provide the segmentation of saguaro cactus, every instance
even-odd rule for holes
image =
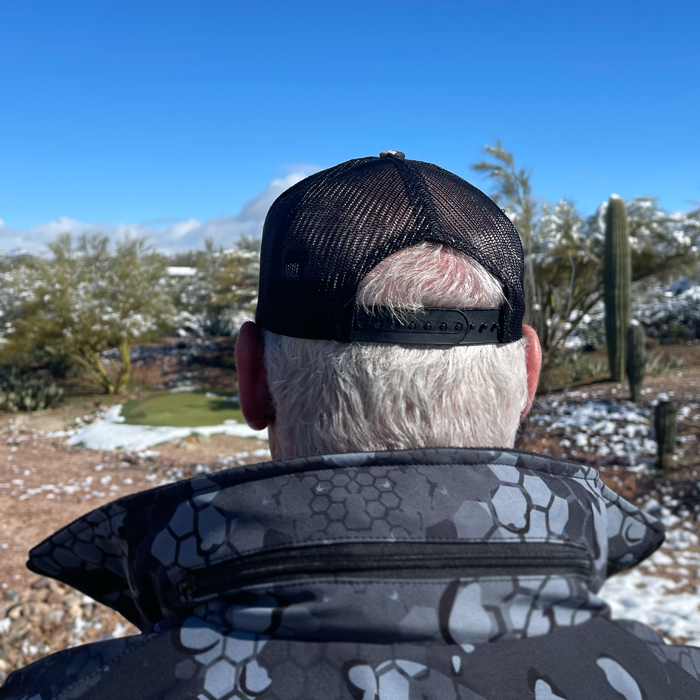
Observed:
[[[626,370],[629,383],[632,400],[636,402],[640,396],[645,370],[646,363],[645,336],[644,330],[640,322],[635,319],[631,320],[627,330],[627,355]]]
[[[604,259],[604,292],[606,336],[610,371],[613,381],[621,381],[624,375],[626,355],[626,335],[631,313],[631,253],[629,241],[627,215],[625,203],[618,195],[610,195],[606,217]]]
[[[675,409],[669,398],[665,393],[658,396],[658,402],[655,408],[654,419],[654,425],[658,450],[658,468],[665,470],[669,469],[672,457],[675,447],[677,426]]]

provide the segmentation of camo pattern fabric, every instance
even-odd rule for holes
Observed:
[[[462,449],[438,449],[396,452],[348,454],[267,463],[233,469],[129,496],[84,516],[31,551],[29,567],[36,572],[61,579],[114,608],[143,629],[170,614],[182,614],[184,605],[172,591],[188,572],[253,553],[317,543],[364,541],[522,542],[557,542],[585,550],[594,562],[594,576],[587,586],[594,594],[604,582],[611,553],[615,570],[630,566],[660,546],[664,531],[660,524],[604,487],[595,469],[523,452]],[[588,600],[590,596],[583,590],[577,594]]]
[[[663,542],[663,526],[606,488],[594,469],[515,450],[437,449],[396,452],[333,455],[240,467],[126,497],[82,517],[31,551],[30,569],[60,579],[117,610],[151,636],[146,648],[159,649],[169,670],[158,683],[176,678],[201,692],[183,696],[162,685],[161,697],[234,698],[360,698],[367,700],[512,697],[485,693],[477,682],[463,682],[468,667],[472,681],[497,655],[544,644],[575,631],[580,636],[604,623],[624,636],[626,646],[640,645],[655,665],[697,682],[687,668],[696,658],[659,652],[651,641],[609,623],[607,606],[596,595],[608,571],[627,569],[651,553]],[[592,564],[591,576],[553,571],[536,575],[486,575],[456,578],[312,577],[222,588],[200,600],[189,598],[182,589],[191,575],[251,554],[287,549],[291,557],[307,545],[353,542],[548,543],[585,553]],[[614,654],[590,662],[614,692],[623,693],[629,672]],[[527,698],[563,697],[561,680],[527,672]],[[37,664],[60,675],[75,667],[57,655]],[[105,662],[114,679],[117,666],[141,663],[142,654],[124,657],[120,651],[116,660]],[[292,666],[282,680],[277,657],[284,649]],[[16,671],[7,686],[25,684],[27,675]],[[290,684],[301,672],[303,690],[293,694]],[[6,697],[32,699],[31,691]],[[320,682],[317,668],[329,671]],[[72,680],[75,691],[85,680]],[[319,682],[326,695],[313,690]]]
[[[52,655],[11,676],[0,690],[0,700],[53,700],[62,699],[119,700],[130,698],[145,700],[464,700],[692,700],[700,698],[700,686],[694,674],[667,659],[660,659],[654,647],[664,642],[639,639],[639,635],[601,617],[556,633],[514,642],[478,644],[470,650],[450,644],[381,644],[290,640],[220,629],[194,617],[184,619],[170,618],[127,644],[122,640],[98,643]],[[72,663],[78,653],[82,656],[79,664]]]

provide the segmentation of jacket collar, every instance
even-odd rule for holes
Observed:
[[[117,610],[142,629],[172,614],[195,614],[215,624],[262,633],[344,639],[367,638],[442,640],[468,645],[489,640],[530,636],[584,621],[608,610],[595,595],[607,575],[631,567],[651,554],[663,542],[663,526],[604,486],[595,469],[522,451],[442,448],[436,449],[320,456],[238,467],[128,496],[99,508],[57,532],[31,551],[28,567],[35,572],[57,578]],[[227,590],[195,603],[181,593],[190,575],[228,562],[232,568],[242,557],[289,548],[291,557],[302,548],[336,542],[555,543],[586,554],[592,565],[588,578],[554,571],[525,576],[512,573],[406,581],[368,575],[362,579],[324,577],[256,585],[237,591]]]

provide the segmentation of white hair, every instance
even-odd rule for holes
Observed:
[[[319,454],[438,447],[513,447],[522,410],[527,406],[528,398],[524,339],[508,344],[443,347],[301,339],[265,332],[264,364],[276,413],[275,423],[279,450],[283,458]],[[378,305],[398,310],[415,310],[421,307],[476,308],[498,307],[505,301],[500,282],[469,256],[442,244],[426,242],[398,251],[382,261],[363,279],[356,301],[366,309]]]

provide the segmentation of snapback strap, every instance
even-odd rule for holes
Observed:
[[[415,312],[391,310],[385,307],[374,307],[371,311],[356,309],[350,336],[351,341],[404,344],[419,344],[452,346],[497,343],[501,342],[503,323],[502,310],[498,308],[472,309],[423,308]]]

